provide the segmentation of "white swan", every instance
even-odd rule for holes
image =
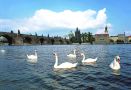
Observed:
[[[75,49],[73,54],[68,54],[67,56],[71,58],[76,58],[76,51]]]
[[[67,69],[72,68],[77,66],[77,63],[71,64],[73,63],[67,62],[65,62],[59,65],[58,64],[58,57],[57,53],[54,53],[55,57],[55,61],[54,68],[64,68],[62,69],[66,68],[65,69],[69,68]]]
[[[0,50],[3,54],[5,51],[4,49],[3,49]]]
[[[83,53],[81,53],[81,56],[83,56],[82,63],[93,63],[97,61],[97,57],[94,59],[91,58],[85,59],[85,54]]]
[[[27,58],[31,60],[36,60],[37,58],[37,53],[35,49],[35,54],[33,55],[28,55],[27,53]]]
[[[120,58],[121,57],[117,56],[114,58],[114,62],[113,60],[109,66],[111,67],[109,68],[112,68],[114,70],[119,70],[120,68]]]

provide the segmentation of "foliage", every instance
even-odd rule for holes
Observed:
[[[52,38],[51,40],[51,44],[54,45],[55,40]]]
[[[113,43],[114,43],[114,40],[110,39],[110,42]]]
[[[62,39],[59,40],[60,44],[63,44],[64,43]]]
[[[45,40],[44,38],[40,38],[40,40],[41,46]]]
[[[70,42],[73,43],[75,42],[75,37],[72,31],[68,34]]]
[[[117,40],[117,42],[116,40],[117,44],[124,44],[124,41],[122,40]]]
[[[82,40],[83,43],[87,43],[88,42],[92,44],[94,40],[92,33],[88,32],[87,34],[86,32],[81,34]]]

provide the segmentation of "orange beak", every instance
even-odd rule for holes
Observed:
[[[120,63],[120,59],[116,59],[118,60],[118,63]]]

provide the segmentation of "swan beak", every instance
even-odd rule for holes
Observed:
[[[118,63],[120,63],[120,59],[116,59],[118,60]]]
[[[81,53],[81,56],[83,56],[83,53]]]
[[[56,53],[53,53],[53,55],[56,55]]]

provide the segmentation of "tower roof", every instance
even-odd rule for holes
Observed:
[[[108,34],[108,27],[106,25],[105,30],[105,34]]]

